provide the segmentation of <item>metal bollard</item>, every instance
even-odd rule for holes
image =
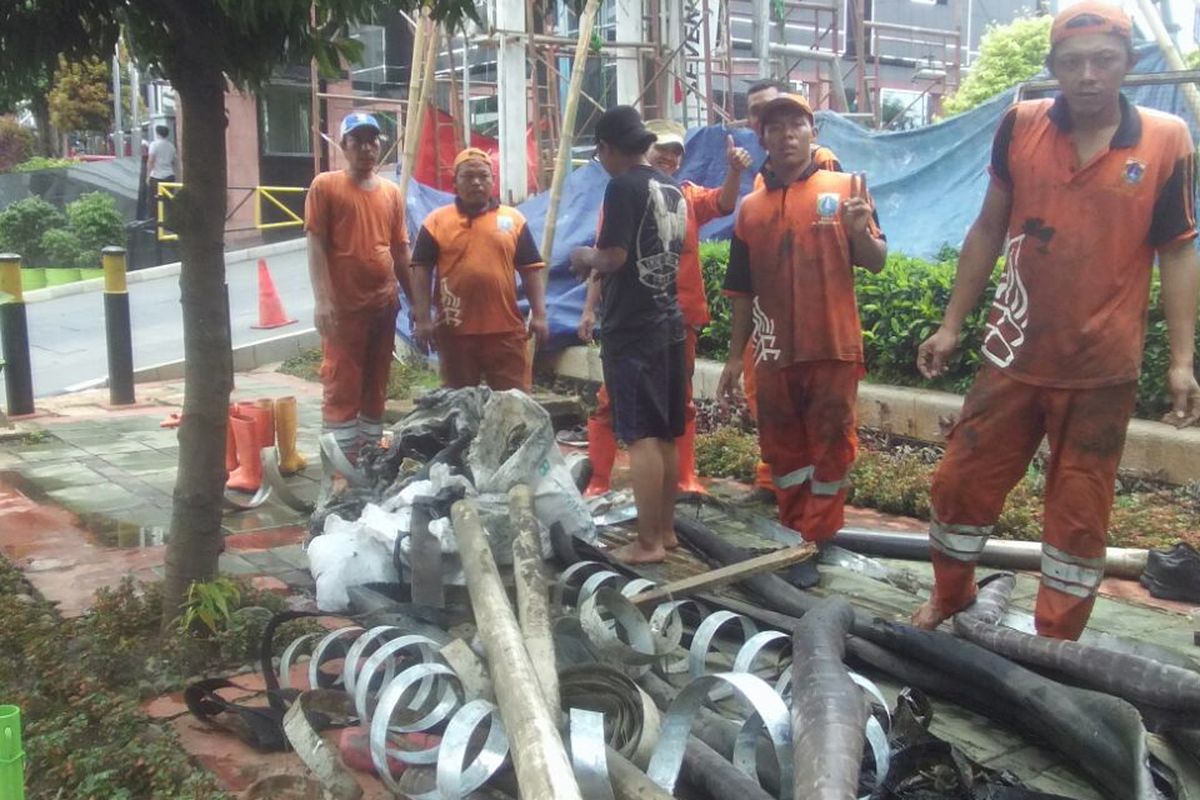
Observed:
[[[110,246],[101,250],[105,284],[104,298],[110,397],[111,405],[125,405],[135,403],[130,310],[126,279],[126,250],[120,247]]]
[[[0,798],[7,800],[21,800],[25,797],[24,786],[24,753],[22,744],[20,708],[12,705],[0,705]]]
[[[34,405],[26,308],[21,283],[21,255],[0,252],[0,291],[4,295],[0,300],[0,336],[4,361],[5,384],[8,415],[14,416],[34,413]]]

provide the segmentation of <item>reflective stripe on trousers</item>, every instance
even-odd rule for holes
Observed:
[[[818,481],[813,478],[816,469],[813,465],[809,465],[774,478],[774,485],[780,489],[787,489],[799,486],[807,481],[811,482],[811,494],[821,496],[834,496],[842,489],[847,487],[851,484],[846,477],[833,481]]]
[[[932,547],[950,558],[960,561],[973,563],[977,561],[985,546],[993,530],[994,525],[943,524],[934,517],[931,518],[929,535]]]
[[[1105,557],[1088,558],[1072,555],[1043,541],[1042,549],[1041,580],[1043,585],[1073,596],[1086,599],[1095,595],[1103,576],[1105,563]]]

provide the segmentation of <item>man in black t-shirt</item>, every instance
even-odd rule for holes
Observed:
[[[593,271],[601,276],[600,334],[604,379],[611,399],[614,433],[629,447],[633,487],[638,513],[638,539],[614,553],[615,558],[631,563],[661,562],[666,550],[676,546],[673,523],[677,473],[675,439],[683,434],[686,389],[685,334],[675,284],[687,226],[687,205],[679,188],[669,177],[647,165],[646,154],[654,139],[634,107],[618,106],[602,114],[596,126],[597,158],[612,178],[606,190],[596,248],[577,248],[572,254],[572,270],[582,279],[589,279]]]

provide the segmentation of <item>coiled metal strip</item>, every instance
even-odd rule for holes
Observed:
[[[625,597],[616,591],[605,587],[600,587],[579,606],[580,623],[590,642],[610,661],[619,666],[631,669],[639,674],[644,673],[659,656],[654,636],[647,621],[640,611]],[[601,617],[600,608],[605,609],[625,632],[628,644],[619,638],[616,631]]]
[[[627,597],[632,598],[638,594],[651,589],[658,585],[656,582],[643,578],[634,578],[624,585],[620,590],[621,594]]]
[[[706,617],[697,629],[689,649],[689,674],[694,679],[702,677],[707,669],[707,658],[713,641],[718,631],[728,623],[736,621],[740,625],[744,641],[751,639],[758,632],[758,628],[749,617],[726,610],[719,610]]]
[[[705,608],[696,601],[685,599],[665,602],[656,607],[650,618],[651,631],[668,641],[674,641],[676,648],[683,641],[683,622],[680,610],[686,606],[691,606],[703,620]],[[689,657],[685,655],[676,660],[664,661],[660,668],[668,674],[689,672]]]
[[[396,758],[408,764],[432,764],[437,761],[440,744],[421,750],[405,750],[389,746],[391,732],[406,733],[426,730],[449,716],[461,702],[461,689],[452,670],[443,664],[426,663],[416,665],[400,673],[389,683],[380,696],[377,712],[369,727],[369,751],[378,775],[393,793],[399,794],[401,790],[391,774],[388,757]],[[432,715],[413,724],[393,725],[391,719],[404,694],[419,682],[438,676],[442,677],[451,690],[448,694],[457,696],[457,701],[435,720],[429,721]]]
[[[292,661],[296,656],[300,646],[306,642],[315,640],[324,634],[314,632],[302,635],[290,642],[280,656],[279,673],[279,682],[281,689],[294,688],[290,685]],[[317,688],[310,685],[310,688]]]
[[[602,572],[613,572],[607,568],[608,565],[595,561],[578,561],[567,567],[560,575],[554,586],[552,594],[552,604],[559,607],[565,607],[565,592],[571,585],[574,577],[585,570],[592,569]]]
[[[321,676],[320,667],[325,659],[325,653],[333,643],[351,634],[360,634],[365,630],[359,626],[347,626],[334,630],[328,634],[314,647],[309,664],[309,682],[312,689],[335,687],[342,683],[342,675],[338,674],[328,686],[321,684]]]
[[[369,705],[370,687],[380,666],[385,665],[387,670],[383,681],[384,685],[391,685],[395,667],[395,655],[405,649],[414,648],[420,653],[421,661],[425,663],[433,662],[438,645],[435,641],[425,636],[412,634],[398,637],[384,644],[367,659],[356,680],[354,700],[356,712],[364,726],[370,721],[372,709]],[[410,705],[423,706],[432,690],[433,680],[427,680],[417,691],[417,695],[410,700]]]
[[[606,743],[604,729],[604,715],[600,712],[572,707],[569,712],[569,738],[573,771],[582,797],[586,800],[616,800],[608,773]]]
[[[765,731],[771,743],[778,765],[781,800],[790,800],[793,792],[793,775],[790,715],[783,701],[765,681],[747,673],[721,673],[697,677],[681,690],[666,712],[657,747],[647,769],[648,777],[670,794],[674,790],[695,716],[714,688],[727,687],[753,710],[736,737],[732,762],[739,769],[757,779],[756,747],[760,734]]]
[[[345,690],[352,698],[355,694],[356,679],[358,674],[359,662],[368,647],[379,638],[390,631],[401,631],[395,626],[384,625],[371,628],[357,638],[348,651],[344,659],[342,678]],[[386,680],[390,679],[390,674]]]
[[[790,642],[791,635],[778,631],[766,630],[755,634],[749,638],[736,654],[732,670],[734,672],[744,672],[751,673],[755,661],[765,648],[774,643],[782,641]]]
[[[458,799],[466,797],[479,788],[502,767],[509,753],[509,742],[500,716],[495,705],[483,699],[476,699],[465,704],[457,711],[445,729],[437,759],[437,790],[423,795],[408,795],[414,800],[440,800],[444,798]],[[469,745],[483,721],[490,718],[490,726],[488,735],[479,753],[471,763],[464,767]]]

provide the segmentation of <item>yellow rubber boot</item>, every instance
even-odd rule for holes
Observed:
[[[295,396],[278,398],[275,402],[275,429],[279,458],[280,473],[286,476],[298,473],[307,468],[307,460],[297,451],[297,405]]]

